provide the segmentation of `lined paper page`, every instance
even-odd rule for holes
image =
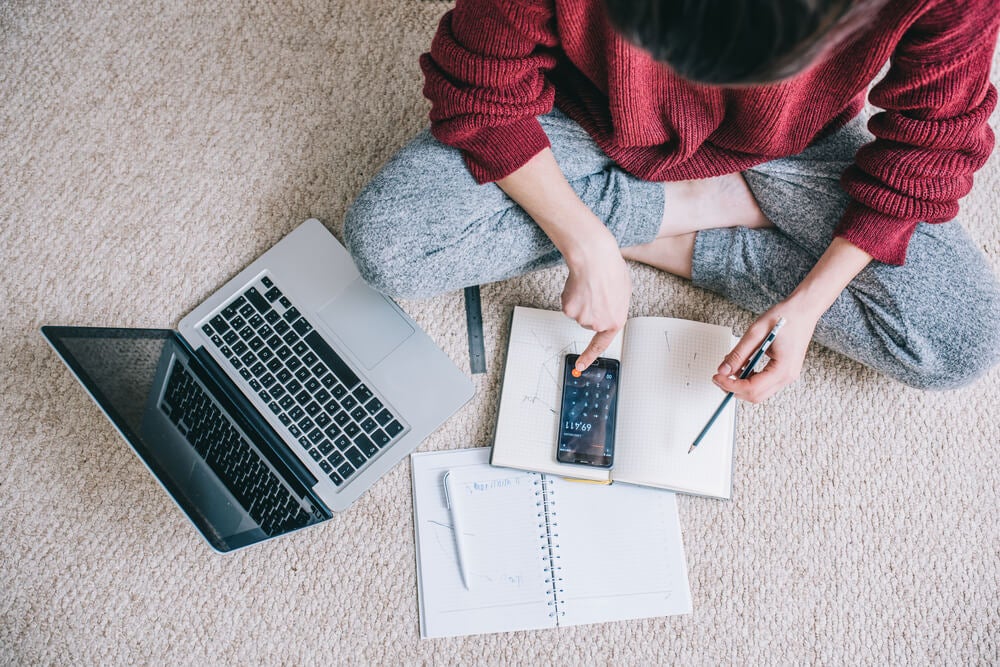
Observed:
[[[583,466],[559,463],[556,456],[564,356],[569,353],[582,353],[594,335],[560,312],[520,307],[515,307],[499,408],[492,461],[495,465],[514,467],[565,476],[599,480],[608,480],[609,472]],[[620,333],[602,356],[620,360],[622,340]]]
[[[551,592],[540,547],[533,482],[541,477],[536,474],[492,467],[488,464],[489,448],[415,454],[411,456],[414,499],[414,518],[417,553],[417,576],[422,637],[441,637],[553,627]],[[452,525],[452,515],[445,501],[443,477],[450,470],[453,488],[484,481],[484,487],[452,500],[463,513],[467,565],[470,573],[470,589],[463,585]]]
[[[550,507],[553,517],[560,564],[559,625],[568,625],[691,613],[692,603],[675,496],[672,492],[626,485],[597,486],[550,478],[552,489]]]
[[[735,400],[731,402],[696,450],[688,455],[687,450],[725,395],[710,379],[733,344],[732,332],[726,327],[669,318],[642,317],[629,320],[626,330],[622,371],[618,434],[613,479],[639,484],[666,487],[685,492],[730,498],[735,416]]]

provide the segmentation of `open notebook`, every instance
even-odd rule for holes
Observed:
[[[678,492],[729,499],[731,495],[736,401],[731,402],[695,451],[689,454],[687,450],[725,395],[710,379],[736,341],[727,327],[659,316],[630,318],[621,333],[602,356],[621,360],[614,469],[608,470],[558,462],[556,458],[563,362],[567,353],[581,353],[594,335],[561,313],[516,306],[513,317],[491,462],[495,465],[543,472],[566,477],[606,481],[611,480],[669,489]]]
[[[489,466],[488,447],[418,454],[411,455],[421,637],[438,637],[544,628],[685,613],[691,613],[691,598],[675,498],[670,492],[626,486],[601,486],[572,482],[545,475]],[[453,528],[453,512],[460,516],[463,533],[463,553],[470,581],[467,589],[463,583]],[[446,500],[444,478],[448,472],[451,508]]]

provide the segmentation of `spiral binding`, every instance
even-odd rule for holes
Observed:
[[[551,585],[551,599],[547,604],[553,609],[549,616],[557,619],[566,615],[564,611],[560,606],[566,604],[560,600],[560,595],[564,592],[560,585],[563,579],[559,574],[563,567],[556,562],[561,558],[558,553],[559,543],[557,512],[553,509],[556,503],[554,499],[555,491],[551,483],[543,474],[533,483],[537,488],[534,495],[538,498],[535,506],[542,509],[536,515],[540,522],[538,526],[540,532],[539,539],[545,541],[540,548],[543,553],[542,559],[546,564],[544,570],[546,576],[545,583]]]

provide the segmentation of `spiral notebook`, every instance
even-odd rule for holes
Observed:
[[[675,498],[672,492],[629,486],[602,486],[568,481],[549,475],[490,466],[488,447],[411,455],[421,637],[440,637],[524,630],[691,613],[691,597]],[[468,588],[464,585],[452,521],[457,514],[463,531],[462,552],[469,578]],[[446,496],[444,477],[449,476],[450,496]]]

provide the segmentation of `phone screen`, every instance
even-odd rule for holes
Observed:
[[[600,357],[577,377],[572,374],[578,355],[569,353],[565,359],[557,458],[559,462],[583,464],[598,467],[611,468],[613,460],[617,404],[618,380],[620,365],[618,360]]]

